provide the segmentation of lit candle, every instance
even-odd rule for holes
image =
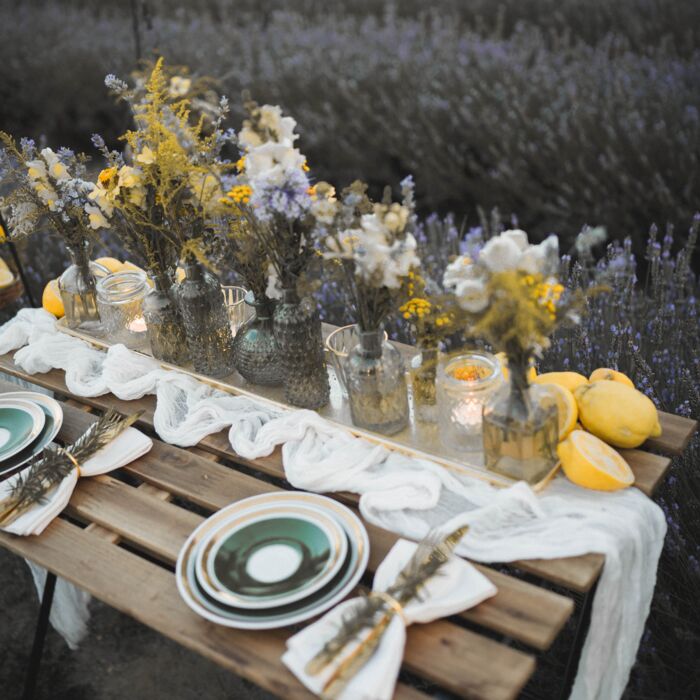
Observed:
[[[482,422],[482,403],[474,398],[463,401],[454,408],[453,413],[456,420],[462,425],[471,430],[479,428]]]
[[[146,332],[147,328],[145,320],[143,316],[141,316],[136,318],[128,324],[127,328],[130,332],[135,333],[141,333]]]

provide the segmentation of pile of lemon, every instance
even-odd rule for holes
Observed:
[[[45,287],[42,296],[42,305],[44,309],[59,318],[64,317],[64,306],[60,294],[58,284],[58,279],[53,279]],[[94,261],[100,265],[111,273],[133,270],[146,273],[138,266],[128,261],[122,262],[112,257],[101,257]]]
[[[559,411],[559,437],[558,454],[565,474],[572,482],[587,488],[609,491],[627,487],[633,483],[634,476],[627,462],[615,448],[636,448],[650,437],[658,437],[661,433],[657,409],[651,400],[635,388],[633,382],[623,373],[607,368],[601,368],[594,371],[589,378],[575,372],[551,372],[530,378],[533,384],[544,386],[555,396]]]

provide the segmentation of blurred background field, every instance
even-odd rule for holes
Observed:
[[[696,0],[422,0],[338,0],[133,0],[110,4],[81,0],[0,0],[0,127],[18,136],[31,136],[54,147],[68,145],[94,154],[89,135],[101,132],[111,144],[128,125],[128,115],[109,98],[103,81],[106,73],[128,76],[138,60],[163,55],[169,63],[187,65],[195,75],[212,75],[232,101],[232,126],[241,123],[241,91],[248,88],[258,102],[278,103],[299,122],[300,148],[307,155],[314,176],[342,187],[357,177],[369,181],[376,196],[386,183],[395,187],[410,172],[415,178],[423,222],[419,238],[437,273],[464,234],[483,236],[491,210],[497,206],[502,222],[516,221],[537,239],[552,231],[560,235],[564,252],[575,252],[574,239],[584,225],[602,225],[619,245],[599,246],[570,271],[572,284],[587,284],[604,279],[614,290],[596,302],[577,336],[559,338],[541,366],[590,372],[596,366],[616,366],[628,374],[666,410],[700,418],[700,351],[696,239],[688,235],[695,212],[700,209],[700,2]],[[659,498],[670,522],[652,613],[627,694],[628,698],[698,698],[700,631],[700,447],[697,437],[687,456],[677,460]],[[38,296],[44,283],[61,272],[66,261],[59,246],[42,236],[19,249]],[[340,322],[344,305],[331,287],[321,291],[326,317]],[[113,241],[105,247],[122,258]]]

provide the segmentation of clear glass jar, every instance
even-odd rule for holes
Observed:
[[[436,383],[439,355],[439,350],[436,344],[418,344],[418,352],[411,361],[411,381],[414,412],[416,420],[426,423],[435,423],[437,419]]]
[[[543,386],[529,386],[527,376],[528,362],[517,363],[508,358],[509,379],[484,407],[483,418],[483,439],[486,468],[516,480],[523,480],[531,484],[536,484],[549,474],[557,463],[558,427],[558,409],[553,395]]]
[[[148,291],[143,303],[143,310],[151,352],[154,358],[167,363],[183,366],[189,362],[189,354],[184,326],[179,308],[174,298],[172,285],[167,275],[154,277],[154,287]]]
[[[92,245],[91,241],[85,239],[76,245],[65,244],[71,260],[71,265],[63,272],[58,281],[58,287],[64,308],[66,324],[71,328],[79,328],[91,332],[97,332],[100,328],[100,318],[97,306],[96,283],[98,278],[106,276],[109,272],[106,268],[90,260]]]
[[[330,387],[323,349],[321,323],[312,300],[306,299],[300,300],[295,288],[284,289],[282,299],[275,308],[273,315],[273,332],[279,350],[283,375],[285,399],[291,405],[303,408],[318,409],[328,403],[330,395]]]
[[[401,354],[389,341],[385,342],[383,329],[360,332],[360,341],[350,352],[345,362],[345,374],[353,423],[358,427],[389,435],[395,434],[407,426],[409,411],[405,367]]]
[[[225,376],[233,371],[233,339],[230,324],[219,281],[196,260],[188,259],[184,264],[185,278],[177,287],[177,298],[184,325],[191,360],[196,372],[213,377]]]
[[[239,330],[254,314],[254,310],[252,305],[246,303],[246,297],[249,291],[244,288],[239,286],[234,286],[222,285],[221,288],[230,323],[233,336],[235,337]]]
[[[504,380],[498,359],[492,354],[485,352],[473,352],[446,359],[438,367],[436,392],[439,429],[441,441],[454,452],[481,452],[483,447],[482,436],[482,414],[484,405],[502,385]]]
[[[273,386],[282,384],[283,372],[277,344],[274,336],[272,317],[275,303],[265,297],[259,301],[255,299],[253,294],[250,290],[245,297],[245,302],[248,307],[254,309],[254,315],[243,323],[234,337],[233,346],[234,365],[237,370],[245,379],[253,384]]]
[[[132,271],[125,271],[110,274],[100,279],[97,283],[97,304],[102,324],[103,332],[111,341],[121,343],[135,349],[143,349],[147,335],[145,319],[143,313],[143,302],[148,290],[147,278],[143,273]]]

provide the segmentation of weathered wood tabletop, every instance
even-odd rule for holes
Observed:
[[[189,534],[210,513],[247,496],[292,488],[285,482],[280,452],[250,462],[232,452],[225,431],[204,439],[197,448],[181,449],[155,439],[153,449],[144,457],[109,475],[81,479],[64,514],[39,537],[17,537],[0,532],[1,545],[85,589],[99,599],[192,650],[283,698],[302,698],[310,695],[280,662],[286,639],[295,629],[258,632],[240,631],[217,626],[195,615],[178,596],[173,571],[177,555]],[[546,653],[575,609],[571,594],[560,594],[537,584],[549,581],[577,594],[592,590],[604,564],[602,555],[592,554],[572,558],[514,562],[517,569],[533,574],[527,581],[482,565],[476,566],[497,585],[497,595],[455,618],[409,628],[402,675],[396,689],[396,698],[427,698],[432,687],[443,689],[458,696],[498,700],[517,697],[535,670],[536,655]],[[6,355],[0,357],[0,370],[53,390],[64,402],[64,423],[57,439],[70,444],[96,419],[94,413],[112,407],[125,413],[144,410],[138,425],[152,435],[154,397],[126,402],[109,395],[91,398],[70,396],[60,370],[29,377]],[[623,451],[635,473],[639,489],[651,496],[668,469],[670,459],[642,450]],[[695,429],[694,421],[662,414],[663,437],[644,447],[672,454],[680,453]],[[372,552],[364,586],[397,537],[368,524]],[[353,494],[331,494],[352,507],[358,502]],[[0,392],[16,390],[16,385],[0,381]]]

